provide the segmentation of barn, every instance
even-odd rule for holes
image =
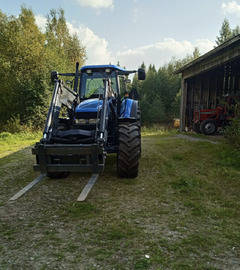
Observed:
[[[180,130],[183,131],[192,129],[194,110],[200,107],[204,109],[213,109],[217,107],[225,95],[230,94],[240,94],[240,35],[238,35],[205,54],[176,71],[176,74],[182,74],[181,87],[181,98],[180,121]]]

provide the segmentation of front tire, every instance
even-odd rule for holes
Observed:
[[[215,121],[211,119],[207,119],[205,120],[201,123],[200,128],[201,132],[205,135],[212,135],[216,133],[217,131],[218,126],[217,125],[216,121]]]
[[[200,127],[200,123],[193,123],[193,131],[198,134],[202,133],[201,132]]]
[[[119,177],[134,178],[138,176],[139,161],[141,150],[141,142],[140,131],[139,127],[137,123],[120,123],[118,127],[118,142],[117,165],[117,173]]]

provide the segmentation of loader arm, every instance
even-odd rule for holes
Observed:
[[[107,119],[108,121],[107,112],[108,93],[109,91],[110,81],[109,79],[105,79],[104,82],[104,86],[103,103],[103,109],[101,110],[100,125],[100,141],[104,141],[105,140],[104,136],[106,131]]]
[[[51,138],[53,130],[56,130],[58,126],[59,120],[59,114],[62,107],[62,106],[66,106],[70,111],[74,112],[74,103],[76,103],[78,98],[78,94],[77,93],[73,91],[65,85],[64,84],[62,80],[57,80],[55,83],[53,96],[52,99],[51,104],[49,109],[45,126],[43,133],[43,142],[49,141]]]

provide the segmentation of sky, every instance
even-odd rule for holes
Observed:
[[[182,59],[188,55],[192,55],[195,47],[197,47],[202,55],[212,49],[216,46],[216,38],[219,34],[224,19],[228,20],[232,29],[240,24],[240,1],[214,0],[42,0],[38,1],[34,0],[0,0],[0,10],[7,15],[11,15],[18,16],[21,11],[21,5],[32,9],[38,25],[44,32],[47,14],[49,14],[51,9],[63,8],[70,33],[76,33],[82,44],[86,47],[87,59],[85,64],[116,64],[119,62],[121,66],[130,69],[137,69],[143,62],[147,67],[151,64],[158,68],[167,63],[173,59]]]

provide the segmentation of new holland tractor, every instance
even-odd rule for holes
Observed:
[[[135,178],[138,174],[139,161],[141,150],[141,137],[140,112],[138,101],[129,98],[126,89],[127,75],[138,72],[138,80],[145,80],[145,73],[144,69],[132,70],[126,70],[115,65],[95,65],[83,66],[79,71],[79,65],[77,62],[75,73],[64,73],[52,72],[51,75],[52,80],[55,84],[52,99],[43,133],[43,137],[35,146],[31,151],[36,157],[36,162],[34,169],[51,178],[57,178],[66,176],[70,172],[93,172],[89,185],[92,186],[97,178],[99,173],[104,170],[105,161],[107,153],[116,153],[117,173],[119,177]],[[67,78],[66,82],[58,77]],[[78,200],[85,200],[85,195]]]

